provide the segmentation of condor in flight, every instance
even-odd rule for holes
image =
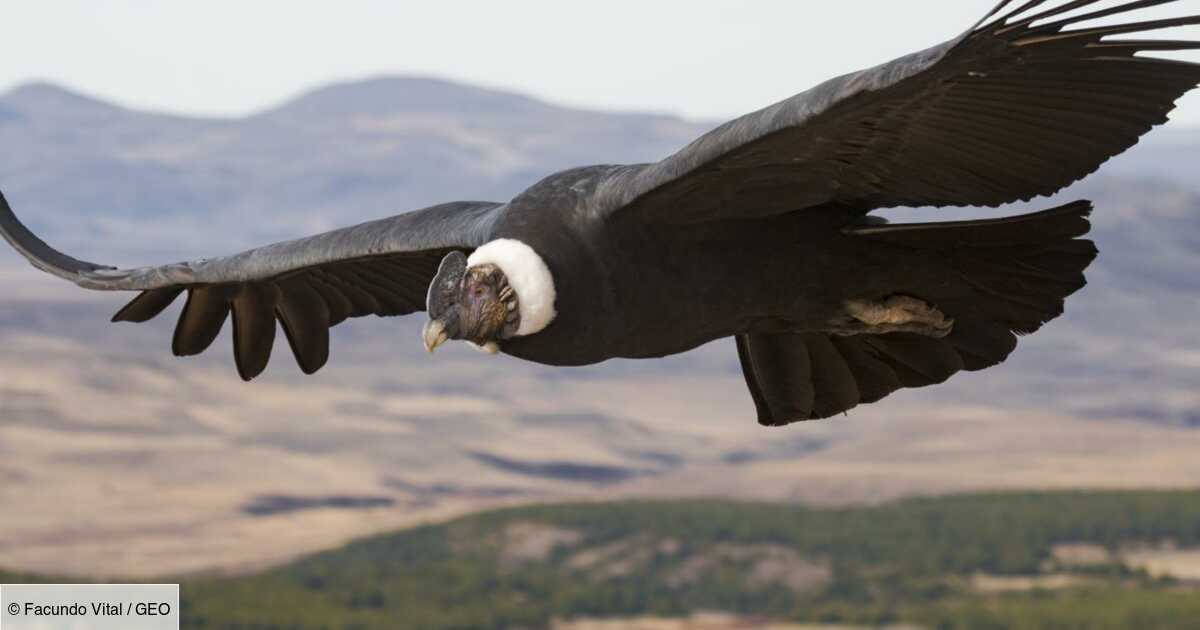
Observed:
[[[329,354],[329,328],[350,317],[401,315],[428,310],[423,342],[429,351],[451,338],[547,365],[582,365],[617,357],[662,357],[732,335],[760,423],[771,425],[828,417],[903,389],[941,383],[960,370],[980,370],[1001,363],[1016,347],[1017,335],[1031,333],[1062,313],[1064,299],[1086,284],[1083,273],[1098,252],[1088,239],[1090,203],[1083,201],[1033,214],[1000,219],[919,224],[887,224],[868,213],[898,206],[995,206],[1053,193],[1089,174],[1166,119],[1177,99],[1200,83],[1200,65],[1156,57],[1156,53],[1200,48],[1199,42],[1144,38],[1147,32],[1200,23],[1200,16],[1139,19],[1136,11],[1177,1],[1007,0],[967,32],[942,45],[843,77],[723,125],[659,163],[576,168],[549,176],[506,203],[454,202],[221,258],[125,270],[79,261],[53,249],[27,230],[0,197],[0,233],[36,267],[90,289],[141,291],[113,320],[144,323],[186,292],[172,344],[175,355],[194,355],[207,349],[231,314],[236,370],[247,381],[264,371],[279,322],[301,369],[309,374],[324,366]]]

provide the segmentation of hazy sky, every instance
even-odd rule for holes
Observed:
[[[190,114],[239,115],[267,107],[322,83],[386,74],[430,75],[520,91],[558,103],[599,108],[669,112],[696,118],[724,118],[762,107],[831,76],[871,65],[946,40],[987,12],[995,0],[599,0],[588,2],[555,0],[457,1],[343,0],[339,2],[287,2],[280,0],[210,0],[203,2],[144,0],[41,0],[5,2],[0,52],[0,91],[29,80],[48,80],[129,106]],[[1200,13],[1200,0],[1183,0],[1146,15]],[[1200,97],[1189,97],[1176,119],[1200,126]],[[1200,39],[1197,29],[1181,34]]]

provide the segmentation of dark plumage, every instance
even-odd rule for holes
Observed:
[[[430,350],[448,339],[463,339],[528,360],[555,365],[591,364],[615,357],[644,358],[683,352],[715,339],[733,336],[760,422],[771,426],[833,415],[905,388],[941,383],[959,370],[980,370],[1000,363],[1016,348],[1016,335],[1032,333],[1062,313],[1064,299],[1085,284],[1083,273],[1097,253],[1086,235],[1091,204],[1080,201],[1040,213],[994,220],[888,226],[865,215],[894,206],[994,206],[1053,193],[1092,172],[1167,117],[1177,99],[1200,83],[1200,65],[1138,54],[1200,48],[1198,42],[1134,39],[1133,34],[1200,22],[1199,16],[1140,21],[1126,14],[1176,0],[1139,0],[1099,9],[1098,0],[1002,2],[976,26],[945,44],[822,85],[722,126],[657,164],[584,167],[552,175],[506,203],[456,202],[218,259],[121,271],[77,260],[53,250],[21,225],[0,197],[0,232],[37,267],[91,289],[142,291],[113,321],[146,322],[185,291],[188,297],[172,343],[177,356],[203,352],[232,313],[236,369],[248,381],[267,366],[278,320],[303,371],[316,372],[329,356],[328,329],[349,317],[431,311],[423,337]],[[1115,17],[1129,20],[1110,26],[1090,26],[1088,20]]]

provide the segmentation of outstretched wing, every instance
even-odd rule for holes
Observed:
[[[1105,161],[1129,148],[1152,127],[1164,122],[1177,99],[1200,83],[1200,64],[1142,56],[1146,53],[1200,48],[1200,41],[1130,39],[1132,34],[1200,23],[1200,15],[1140,21],[1126,13],[1178,0],[1137,0],[1097,9],[1105,0],[1005,0],[972,29],[950,42],[867,70],[837,78],[773,106],[729,122],[659,163],[614,169],[597,188],[590,208],[602,216],[614,212],[637,212],[646,219],[682,222],[765,216],[831,203],[867,210],[898,206],[993,206],[1050,194],[1093,172]],[[1114,17],[1132,22],[1094,27],[1090,21]]]
[[[232,313],[234,354],[239,375],[248,381],[261,373],[269,361],[278,319],[302,371],[312,374],[328,361],[329,328],[350,317],[402,315],[424,310],[427,289],[443,256],[454,250],[469,251],[486,242],[503,204],[484,202],[449,203],[296,240],[266,246],[226,257],[125,270],[77,260],[51,248],[20,223],[0,194],[0,234],[36,267],[89,289],[142,291],[113,317],[113,321],[144,322],[154,318],[184,292],[188,295],[174,333],[172,348],[176,356],[196,355],[208,348]]]

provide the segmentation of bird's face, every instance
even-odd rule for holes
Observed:
[[[496,265],[486,264],[467,268],[465,256],[460,252],[453,252],[444,258],[427,296],[427,308],[430,319],[423,328],[422,334],[425,347],[430,353],[447,340],[465,340],[485,348],[494,348],[496,343],[514,335],[519,327],[520,319],[517,297],[504,274]]]

